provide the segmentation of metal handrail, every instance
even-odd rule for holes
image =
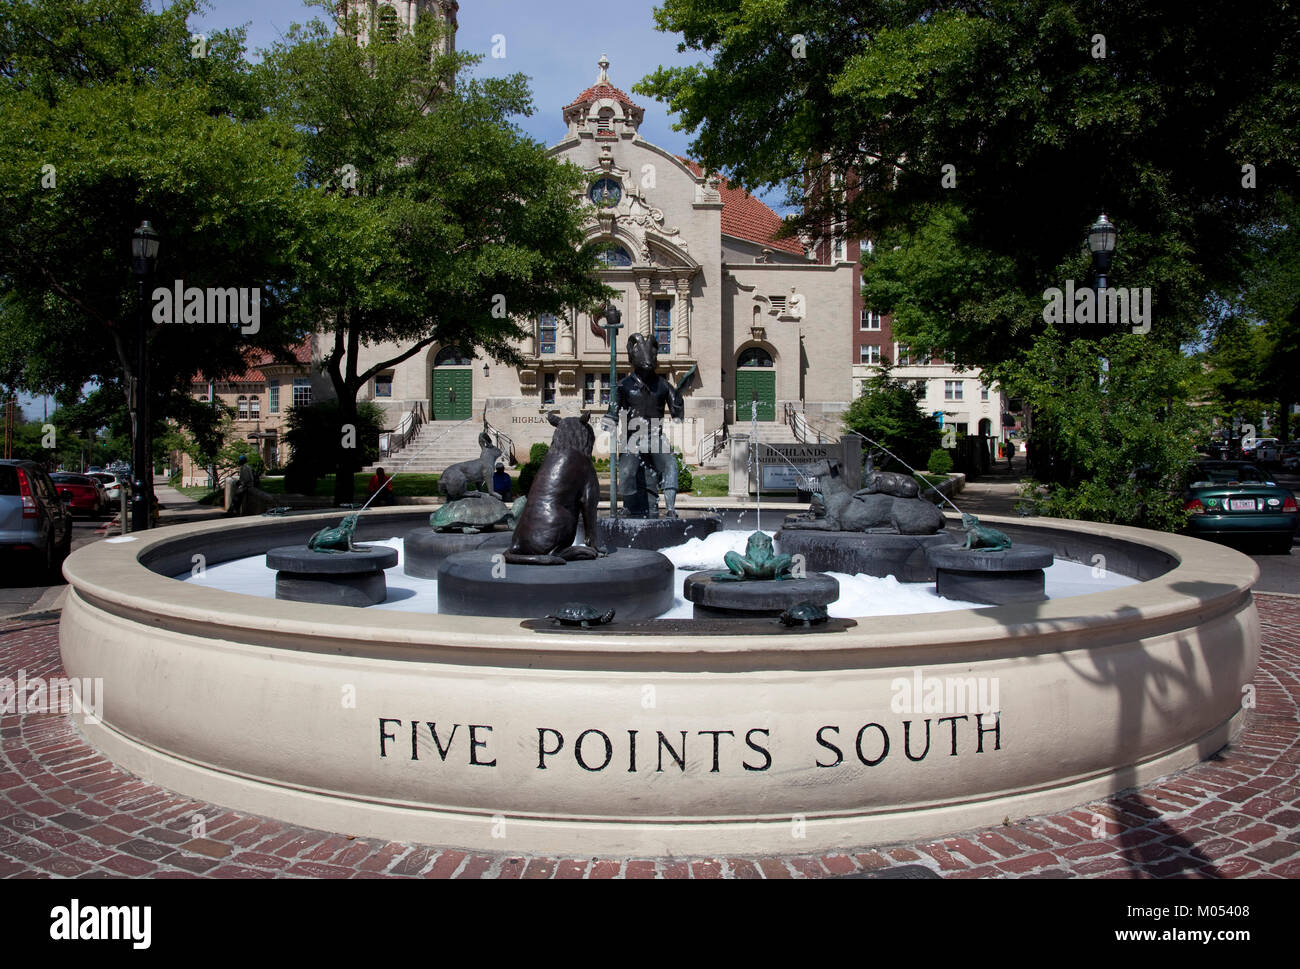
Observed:
[[[800,443],[825,443],[821,429],[809,422],[804,414],[800,413],[791,402],[785,403],[786,423]],[[815,441],[810,441],[809,437],[815,437]]]
[[[698,464],[702,465],[713,458],[725,448],[727,439],[726,425],[724,424],[700,441],[697,451]]]
[[[418,434],[422,426],[427,422],[422,401],[417,401],[399,424],[399,429],[402,423],[406,424],[405,429],[389,433],[388,444],[386,448],[381,449],[382,457],[387,458],[406,447]],[[394,444],[394,433],[398,439]]]
[[[484,432],[488,435],[495,447],[500,450],[507,459],[511,467],[518,467],[518,461],[515,455],[515,446],[513,441],[506,433],[490,423],[487,417],[487,406],[485,405],[482,419]]]

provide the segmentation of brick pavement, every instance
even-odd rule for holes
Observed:
[[[350,837],[298,827],[200,802],[143,782],[113,765],[85,743],[66,716],[51,714],[4,714],[0,724],[0,877],[288,878],[816,878],[871,874],[921,866],[943,878],[1160,878],[1300,878],[1300,599],[1258,595],[1264,642],[1256,684],[1259,703],[1239,741],[1200,766],[1065,812],[925,842],[847,849],[816,856],[692,859],[623,859],[520,857]],[[45,677],[62,675],[57,644],[57,620],[0,623],[0,669]]]

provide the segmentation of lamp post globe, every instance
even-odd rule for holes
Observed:
[[[135,413],[132,470],[131,527],[132,531],[147,529],[151,526],[153,492],[151,444],[150,440],[149,385],[147,345],[148,341],[148,316],[145,298],[147,279],[155,270],[160,249],[161,236],[146,219],[132,234],[132,249],[133,271],[136,277],[138,294],[137,361],[133,399]]]
[[[1090,228],[1088,234],[1088,246],[1091,253],[1096,274],[1096,287],[1099,291],[1107,288],[1107,273],[1109,272],[1117,239],[1117,229],[1103,212],[1098,219]]]

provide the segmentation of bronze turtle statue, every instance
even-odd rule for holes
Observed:
[[[440,532],[457,532],[472,534],[490,530],[500,523],[512,529],[525,508],[526,498],[522,496],[509,506],[495,496],[480,492],[466,492],[465,497],[445,504],[430,516],[429,523],[434,530]]]
[[[785,626],[801,626],[806,627],[828,621],[829,615],[826,607],[807,601],[797,604],[786,610],[778,617]]]
[[[603,613],[592,606],[581,603],[566,603],[557,608],[555,613],[546,617],[563,625],[576,626],[587,628],[593,625],[604,625],[612,621],[615,615],[615,610],[611,609]]]

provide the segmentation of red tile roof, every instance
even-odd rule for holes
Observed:
[[[721,177],[719,187],[724,205],[721,216],[721,233],[801,256],[805,255],[804,249],[797,238],[775,238],[783,223],[782,218],[763,202]],[[702,173],[702,167],[694,161],[678,156],[698,178]]]
[[[217,383],[254,384],[266,382],[266,376],[260,368],[264,366],[281,365],[287,362],[264,350],[251,350],[246,355],[248,366],[243,373],[223,377]],[[289,349],[292,360],[300,364],[310,365],[312,349],[309,337]],[[206,384],[208,379],[197,373],[192,379],[192,384]]]
[[[606,82],[601,82],[586,89],[571,103],[565,106],[564,110],[583,104],[589,103],[604,98],[612,98],[627,106],[639,111],[644,110],[638,105],[634,103],[626,93]]]

